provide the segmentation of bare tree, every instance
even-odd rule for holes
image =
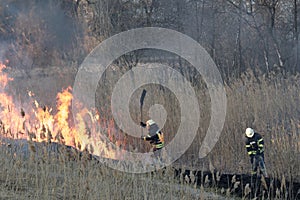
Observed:
[[[293,68],[295,69],[293,69],[294,73],[299,67],[297,66],[299,66],[298,61],[299,63],[299,40],[298,23],[298,7],[297,0],[294,0],[294,7],[293,11],[294,9],[293,15],[294,13],[294,30],[293,28],[294,32],[293,33],[296,46],[295,49],[295,59]]]

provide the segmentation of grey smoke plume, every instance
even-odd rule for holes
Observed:
[[[1,53],[5,58],[10,60],[13,67],[27,69],[38,67],[45,67],[48,65],[55,65],[54,61],[67,59],[69,55],[70,49],[73,49],[77,39],[81,34],[80,28],[74,17],[74,4],[72,1],[52,0],[30,0],[19,1],[15,0],[4,0],[0,2],[0,41],[8,44],[6,48],[1,47]]]

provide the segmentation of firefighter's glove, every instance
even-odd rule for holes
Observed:
[[[141,139],[144,140],[147,138],[145,136],[141,136]]]
[[[21,107],[21,116],[24,117],[25,117],[25,112]]]
[[[144,122],[140,122],[140,126],[144,128],[146,127],[146,124]]]

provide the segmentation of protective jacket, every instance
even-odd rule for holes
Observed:
[[[152,136],[148,135],[147,136],[143,136],[143,140],[150,141],[150,145],[151,143],[153,147],[153,151],[154,151],[158,150],[164,147],[164,137],[162,132],[161,131],[157,131],[157,133]]]
[[[153,152],[154,151],[158,150],[164,147],[164,136],[162,132],[160,130],[157,124],[156,123],[152,123],[154,124],[148,125],[148,135],[146,136],[142,136],[142,139],[146,141],[149,141],[151,145],[152,143],[153,148]],[[141,124],[141,126],[144,127],[146,127],[146,123],[145,125],[142,121]]]
[[[259,133],[254,133],[253,137],[249,138],[250,137],[246,137],[246,149],[248,153],[248,154],[251,158],[251,163],[254,157],[257,155],[262,155],[263,157],[264,151],[264,141],[262,137]]]

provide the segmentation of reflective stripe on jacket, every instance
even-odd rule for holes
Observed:
[[[259,133],[254,133],[253,137],[251,138],[246,137],[246,149],[248,153],[249,157],[250,156],[258,154],[263,154],[264,150],[264,141],[262,137]]]
[[[150,141],[150,142],[156,150],[160,149],[164,147],[164,136],[162,132],[161,131],[157,131],[155,135],[152,136],[148,135],[145,137],[144,136],[144,140],[149,141]]]

